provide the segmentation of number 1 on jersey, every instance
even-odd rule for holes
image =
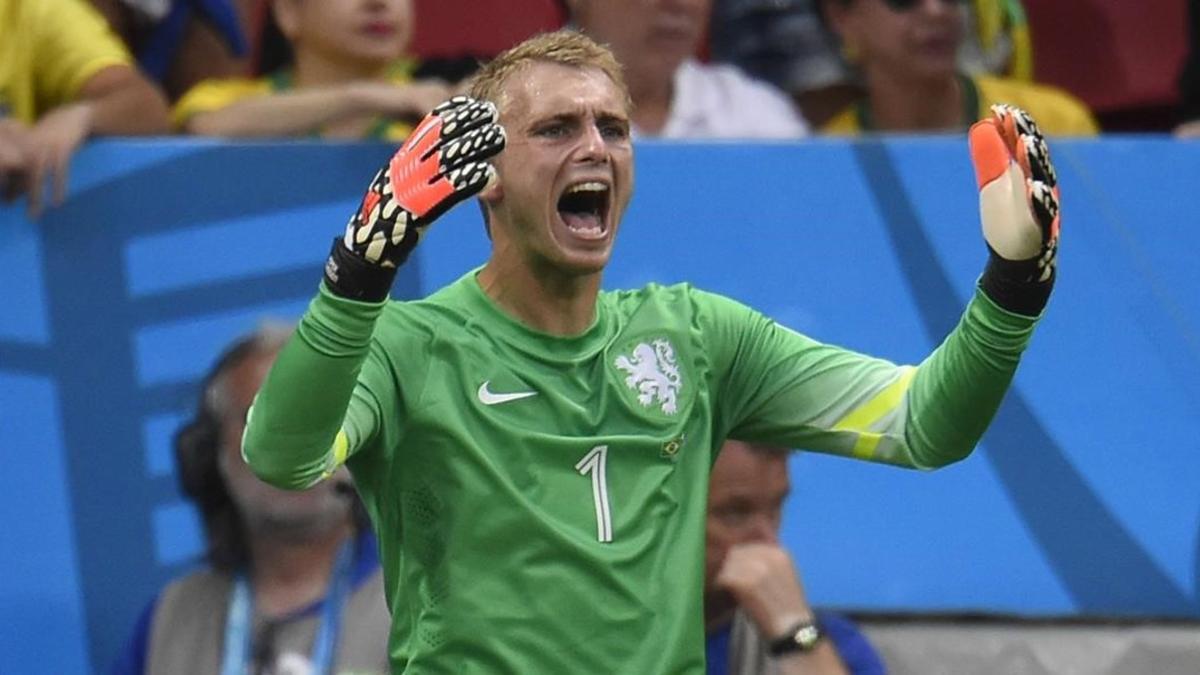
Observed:
[[[606,477],[606,462],[608,446],[603,445],[595,447],[574,466],[580,474],[585,475],[591,474],[594,503],[596,515],[598,540],[602,543],[612,542],[612,527]]]

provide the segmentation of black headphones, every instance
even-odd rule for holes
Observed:
[[[194,417],[178,429],[174,437],[174,450],[180,489],[200,510],[206,529],[210,562],[219,569],[234,569],[245,562],[247,554],[241,520],[220,468],[223,421],[221,411],[217,409],[216,386],[219,378],[262,349],[261,334],[252,334],[238,339],[221,354],[202,381]],[[345,491],[352,500],[352,512],[355,523],[360,529],[369,527],[367,512],[351,486],[345,485]]]
[[[228,347],[216,361],[201,383],[195,416],[178,429],[174,437],[174,446],[178,480],[182,492],[205,512],[223,507],[231,502],[219,465],[222,424],[220,412],[214,408],[213,390],[218,379],[257,351],[259,338],[255,335],[249,335],[239,339]]]
[[[214,491],[224,492],[224,482],[219,470],[218,459],[220,448],[221,425],[217,415],[205,404],[206,390],[201,395],[201,404],[195,417],[179,428],[174,437],[174,446],[178,480],[182,493],[203,508],[206,502],[212,499]]]

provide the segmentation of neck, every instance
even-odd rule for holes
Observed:
[[[534,266],[508,263],[513,257],[498,256],[494,250],[492,257],[478,275],[478,282],[486,295],[505,311],[528,326],[542,332],[560,336],[580,335],[590,327],[595,317],[596,300],[599,292],[601,273],[575,276],[562,274],[553,270],[536,270]]]
[[[659,75],[630,69],[626,74],[626,82],[632,99],[635,103],[632,115],[632,120],[636,128],[646,134],[655,135],[661,132],[670,114],[674,91],[674,72]]]
[[[867,72],[870,111],[877,129],[891,131],[926,131],[956,129],[964,126],[963,111],[963,94],[958,78],[953,74],[946,77],[921,79],[911,78],[900,78],[891,73],[876,70]]]
[[[347,524],[304,541],[285,539],[265,533],[250,533],[251,563],[255,605],[261,616],[276,617],[295,611],[325,596],[335,561],[343,543],[354,534],[352,527]]]
[[[294,69],[294,81],[297,88],[336,85],[358,80],[386,80],[388,65],[375,62],[331,59],[311,51],[297,50]]]

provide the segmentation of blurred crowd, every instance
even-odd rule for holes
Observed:
[[[305,137],[400,140],[424,113],[454,92],[479,64],[531,34],[570,25],[609,45],[621,60],[636,106],[635,133],[642,138],[803,138],[814,134],[959,133],[997,101],[1023,106],[1053,135],[1088,135],[1103,131],[1200,133],[1200,67],[1196,65],[1197,0],[1145,4],[1105,0],[521,0],[519,12],[499,0],[0,0],[0,180],[7,197],[28,194],[34,216],[47,200],[62,200],[71,155],[89,136],[181,133],[222,137]]]

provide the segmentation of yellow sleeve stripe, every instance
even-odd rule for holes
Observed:
[[[341,466],[345,461],[347,457],[349,448],[349,441],[348,436],[344,430],[339,430],[335,438],[332,449],[335,466]]]
[[[855,442],[852,452],[853,458],[868,460],[872,458],[882,438],[882,434],[870,432],[861,432]]]
[[[908,366],[903,368],[899,377],[870,400],[850,412],[833,426],[833,430],[838,431],[846,430],[859,432],[859,436],[854,445],[853,454],[856,458],[870,459],[882,438],[882,434],[867,431],[868,428],[896,408],[902,399],[915,375],[916,367]]]
[[[333,474],[339,467],[343,465],[348,455],[349,447],[349,440],[347,435],[344,430],[339,430],[331,447],[330,458],[326,464],[326,468],[322,475],[322,479],[327,478]]]

